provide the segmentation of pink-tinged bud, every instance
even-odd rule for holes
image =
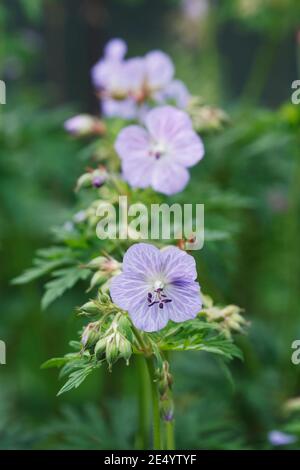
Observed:
[[[64,126],[65,130],[74,136],[80,137],[82,136],[93,135],[97,134],[98,135],[103,135],[105,132],[105,126],[103,122],[99,119],[94,117],[87,114],[80,114],[69,119],[65,121]]]

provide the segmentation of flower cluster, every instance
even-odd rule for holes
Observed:
[[[132,119],[143,115],[150,102],[163,104],[172,100],[179,108],[186,108],[189,100],[189,93],[184,83],[179,80],[174,79],[174,66],[169,56],[163,52],[156,50],[148,53],[143,57],[138,57],[126,59],[127,45],[122,39],[113,39],[106,46],[104,50],[104,55],[94,66],[91,73],[93,83],[101,100],[102,111],[105,116],[110,117],[120,117],[124,119]]]
[[[120,195],[126,195],[136,202],[148,205],[154,201],[164,201],[165,197],[181,192],[190,179],[189,168],[195,166],[204,156],[204,144],[197,132],[204,130],[220,130],[227,117],[219,110],[191,100],[185,85],[174,78],[174,67],[170,58],[162,51],[152,51],[143,57],[125,58],[127,47],[123,40],[114,39],[105,46],[104,57],[92,68],[92,79],[101,102],[103,117],[133,119],[135,123],[124,127],[123,119],[108,119],[104,122],[98,117],[79,115],[65,122],[65,129],[73,136],[96,136],[96,142],[92,142],[84,156],[91,155],[97,166],[88,169],[78,178],[76,188],[83,202],[73,217],[62,230],[56,232],[58,243],[64,244],[41,251],[34,267],[16,281],[22,283],[50,272],[54,278],[46,284],[46,292],[42,304],[46,307],[79,281],[89,281],[87,292],[98,292],[78,309],[78,314],[88,320],[80,335],[80,341],[71,343],[77,352],[48,361],[44,367],[62,366],[62,375],[70,376],[58,394],[78,387],[89,374],[106,362],[110,370],[115,362],[122,358],[128,364],[132,354],[143,356],[149,373],[156,416],[160,414],[171,432],[174,412],[172,393],[172,379],[167,358],[167,351],[207,351],[222,355],[227,359],[241,356],[232,339],[232,332],[242,332],[246,323],[236,305],[220,309],[201,293],[198,281],[195,258],[186,252],[196,240],[192,235],[175,246],[175,240],[157,242],[157,247],[149,243],[133,243],[130,239],[121,239],[116,243],[114,237],[97,238],[95,232],[99,219],[98,210],[100,205],[117,206]],[[158,422],[155,446],[160,449]]]

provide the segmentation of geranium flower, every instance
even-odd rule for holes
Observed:
[[[200,311],[202,306],[200,292],[200,287],[196,280],[197,275],[194,258],[176,247],[170,247],[160,250],[152,245],[144,243],[138,243],[128,249],[123,260],[123,272],[112,279],[110,291],[113,302],[119,307],[127,311],[136,327],[144,331],[150,332],[157,331],[165,327],[169,320],[180,322],[195,318]]]
[[[170,57],[162,51],[156,50],[149,52],[143,57],[137,57],[129,59],[125,59],[127,48],[126,43],[120,39],[114,39],[109,41],[104,50],[104,56],[93,67],[91,73],[93,83],[96,88],[102,103],[102,113],[108,117],[120,117],[126,119],[130,119],[139,118],[144,111],[145,106],[149,106],[150,101],[158,102],[162,104],[172,101],[181,108],[185,108],[188,102],[189,94],[184,84],[178,80],[174,80],[174,66]]]
[[[123,178],[133,187],[145,188],[150,186],[157,191],[169,195],[182,191],[188,182],[189,178],[188,168],[200,161],[204,155],[204,148],[201,138],[193,131],[191,120],[186,113],[171,106],[162,106],[148,112],[144,119],[145,127],[134,125],[124,128],[119,134],[116,141],[115,148],[122,161]]]

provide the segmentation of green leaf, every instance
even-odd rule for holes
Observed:
[[[62,394],[75,388],[75,389],[79,387],[88,376],[90,375],[94,368],[94,365],[90,365],[75,371],[71,373],[68,380],[64,385],[59,391],[57,395],[58,396]]]
[[[48,282],[45,287],[46,291],[42,299],[42,308],[46,309],[53,301],[62,296],[65,291],[73,287],[78,281],[87,279],[90,274],[90,270],[86,269],[82,269],[78,266],[59,270],[53,273],[54,279]]]
[[[74,261],[67,258],[62,258],[55,260],[51,261],[47,261],[38,259],[34,262],[35,266],[26,270],[24,273],[17,277],[12,280],[12,284],[16,285],[23,284],[30,282],[33,280],[43,276],[60,266]]]
[[[41,369],[55,368],[59,368],[63,366],[69,361],[68,357],[61,357],[57,358],[52,358],[48,360],[41,365]]]

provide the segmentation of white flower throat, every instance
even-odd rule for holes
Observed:
[[[167,153],[168,149],[166,144],[162,142],[153,142],[150,149],[149,154],[157,159],[159,159]]]
[[[164,293],[165,283],[161,280],[156,280],[153,284],[153,291],[148,293],[147,296],[148,306],[151,307],[154,305],[158,304],[159,308],[163,309],[165,304],[172,302],[172,300],[168,298],[166,294]]]

